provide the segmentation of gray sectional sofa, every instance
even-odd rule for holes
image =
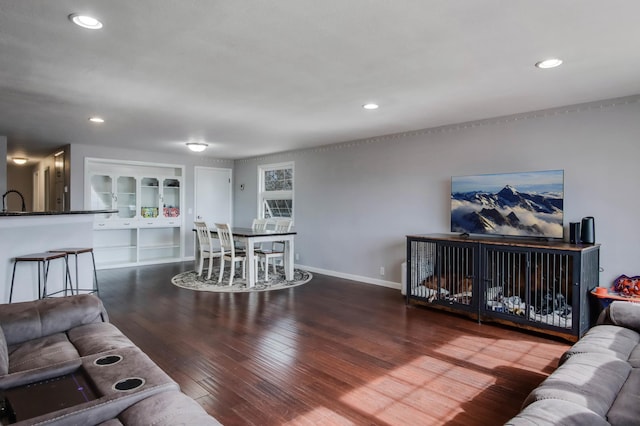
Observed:
[[[221,425],[218,421],[207,414],[197,402],[180,392],[179,386],[119,330],[108,321],[108,316],[100,299],[93,295],[78,295],[28,302],[0,305],[0,424],[14,423],[22,425],[102,425],[106,426],[127,425]]]
[[[617,301],[610,304],[600,315],[596,325],[592,328],[562,356],[559,367],[535,389],[531,392],[524,402],[522,411],[506,425],[523,426],[562,425],[566,426],[633,425],[640,425],[640,304],[621,301]]]

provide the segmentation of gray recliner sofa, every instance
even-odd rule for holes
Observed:
[[[508,422],[507,425],[521,426],[564,425],[568,426],[631,425],[640,425],[640,304],[614,300],[600,315],[596,325],[592,328],[562,356],[558,368],[534,390],[529,395],[524,402],[522,411]]]
[[[100,299],[92,294],[0,305],[0,412],[2,423],[15,422],[21,425],[178,425],[221,425],[218,421],[208,415],[198,403],[181,392],[178,385],[116,327],[108,321],[108,316]]]

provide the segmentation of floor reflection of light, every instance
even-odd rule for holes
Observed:
[[[324,407],[318,407],[304,415],[304,419],[294,419],[289,422],[284,423],[284,425],[333,425],[352,425],[353,423],[349,419],[344,417],[339,414]]]
[[[383,422],[391,424],[410,424],[421,418],[427,424],[433,424],[451,419],[461,412],[460,403],[470,400],[486,388],[494,384],[495,378],[488,374],[482,376],[482,383],[478,383],[478,375],[474,374],[475,382],[472,386],[464,382],[465,369],[447,362],[426,356],[424,356],[391,371],[387,374],[343,396],[341,401]]]
[[[433,355],[420,357],[344,395],[340,400],[354,409],[385,423],[392,424],[414,424],[418,419],[425,424],[443,424],[451,420],[464,411],[464,403],[472,400],[487,389],[495,385],[498,379],[494,371],[495,367],[508,367],[527,356],[529,351],[545,351],[545,343],[519,342],[473,336],[463,336],[441,346],[433,348]],[[509,348],[521,343],[526,346],[510,353]],[[540,370],[537,365],[533,370]]]

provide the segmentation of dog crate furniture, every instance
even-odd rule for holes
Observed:
[[[444,234],[407,235],[407,266],[406,295],[407,301],[465,314],[479,321],[493,321],[555,335],[574,341],[583,335],[590,327],[592,320],[589,296],[590,291],[599,285],[599,245],[572,244],[543,240],[537,241],[502,238],[468,237]]]

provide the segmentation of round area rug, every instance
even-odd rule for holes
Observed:
[[[222,282],[218,283],[217,269],[212,275],[211,280],[206,280],[207,270],[205,269],[201,277],[198,277],[196,271],[189,271],[181,273],[173,277],[171,281],[176,286],[187,289],[200,291],[219,292],[252,292],[276,290],[290,288],[302,285],[310,281],[313,277],[310,272],[298,269],[294,269],[294,276],[292,281],[286,281],[283,267],[277,267],[276,273],[273,273],[272,269],[269,270],[269,281],[258,280],[253,288],[246,287],[246,280],[240,277],[240,270],[235,274],[239,276],[234,277],[232,286],[228,286],[229,278],[229,269],[225,269]],[[263,278],[263,273],[261,270],[258,277]]]

